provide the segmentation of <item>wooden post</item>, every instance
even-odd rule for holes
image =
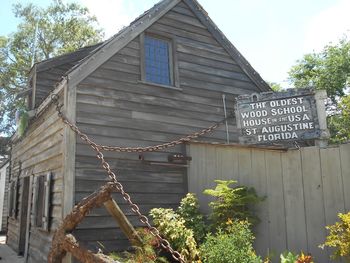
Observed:
[[[123,232],[127,237],[133,245],[139,246],[142,245],[142,241],[138,234],[123,212],[113,198],[109,200],[105,202],[104,201],[104,205],[107,210],[117,222],[119,226]]]
[[[315,144],[320,147],[326,147],[328,144],[328,140],[330,136],[329,129],[328,131],[327,124],[327,117],[325,107],[325,101],[323,100],[327,99],[327,94],[325,90],[318,90],[315,92],[315,96],[317,111],[318,118],[320,130],[321,131],[320,138],[316,140],[315,139]]]

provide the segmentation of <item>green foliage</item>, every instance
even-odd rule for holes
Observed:
[[[219,229],[215,235],[211,234],[208,234],[206,240],[200,247],[201,258],[203,263],[261,263],[262,261],[256,254],[253,248],[252,242],[253,244],[254,237],[250,229],[250,224],[246,221],[241,221],[235,220],[230,222],[229,226],[226,228],[226,232]]]
[[[185,224],[185,220],[171,209],[155,208],[150,211],[150,215],[152,216],[154,224],[158,228],[161,233],[171,244],[174,249],[175,249],[185,257],[186,261],[193,262],[198,261],[199,252],[197,248],[197,244],[194,238],[193,231],[186,228]]]
[[[313,259],[311,255],[307,255],[302,252],[301,251],[300,255],[289,251],[286,251],[280,255],[280,262],[283,263],[314,263]]]
[[[193,230],[194,236],[195,239],[197,243],[200,243],[204,238],[206,234],[207,230],[204,219],[203,215],[200,213],[198,200],[195,195],[196,194],[190,193],[188,193],[181,201],[180,205],[176,212],[178,214],[184,219],[184,223],[186,228]]]
[[[18,131],[19,136],[22,137],[24,134],[28,126],[29,120],[29,116],[26,110],[20,110],[18,114],[19,114],[19,120],[17,129]]]
[[[294,87],[299,88],[311,87],[317,89],[322,89],[326,90],[330,100],[327,110],[330,115],[328,118],[328,123],[330,130],[332,143],[340,143],[349,140],[350,129],[349,122],[349,97],[340,98],[345,95],[345,90],[349,88],[350,78],[350,41],[345,38],[335,45],[328,45],[319,53],[314,53],[305,55],[302,60],[299,60],[296,65],[292,67],[289,73],[289,78]]]
[[[110,257],[115,260],[119,260],[126,263],[169,263],[164,257],[160,257],[157,252],[155,248],[157,245],[157,240],[147,229],[141,229],[137,231],[142,240],[143,246],[134,246],[134,253],[124,252],[123,255],[114,252],[109,254],[109,258]]]
[[[338,107],[339,113],[328,117],[328,126],[330,131],[331,137],[331,143],[342,143],[350,140],[350,95],[341,98],[338,104]]]
[[[320,246],[321,248],[328,247],[335,248],[333,253],[332,258],[336,259],[340,258],[344,258],[346,262],[350,262],[350,212],[345,214],[339,213],[338,216],[340,220],[333,225],[325,227],[329,230],[329,234],[326,239],[325,243]]]
[[[293,263],[297,262],[297,261],[299,257],[299,255],[297,254],[295,254],[289,251],[288,251],[284,252],[284,253],[280,255],[281,263]]]
[[[254,189],[255,188],[241,187],[231,187],[232,184],[236,184],[238,181],[231,180],[227,181],[221,180],[214,180],[217,184],[215,189],[206,189],[203,193],[214,197],[217,199],[209,204],[212,209],[212,213],[210,216],[213,225],[213,229],[219,228],[225,228],[228,220],[234,219],[243,220],[248,220],[250,224],[254,224],[259,221],[258,217],[254,215],[252,211],[250,206],[260,202],[265,198],[258,197]]]
[[[302,60],[299,60],[296,65],[292,67],[289,73],[289,78],[296,88],[312,87],[316,89],[323,89],[327,90],[328,96],[334,101],[335,101],[336,96],[343,96],[345,88],[349,86],[350,70],[350,42],[345,38],[335,45],[328,45],[319,53],[314,53],[305,55]]]
[[[4,132],[9,133],[13,132],[15,112],[17,108],[23,108],[25,104],[22,99],[16,99],[16,94],[27,88],[27,76],[33,63],[69,52],[73,51],[84,46],[94,44],[101,40],[103,35],[100,30],[96,28],[97,24],[96,17],[90,16],[87,9],[75,3],[69,3],[65,4],[62,0],[54,0],[50,6],[46,8],[41,8],[31,4],[24,6],[18,3],[14,7],[14,15],[21,20],[16,31],[8,36],[0,36],[0,132]]]
[[[269,85],[274,92],[279,92],[283,90],[283,87],[278,83],[272,82],[268,82]]]

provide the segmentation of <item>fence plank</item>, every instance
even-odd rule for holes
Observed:
[[[255,188],[259,196],[267,196],[267,183],[266,172],[265,151],[253,150],[251,155],[252,163],[252,173],[248,176],[249,181],[248,185]],[[255,246],[258,254],[264,256],[270,253],[266,249],[266,247],[270,247],[269,242],[269,227],[268,218],[269,220],[268,211],[268,198],[255,207],[257,215],[261,221],[255,228],[255,232],[259,239],[256,239]]]
[[[238,168],[239,176],[238,180],[240,185],[247,185],[248,181],[248,178],[251,173],[251,168],[252,170],[251,163],[251,150],[249,149],[240,149],[238,153]]]
[[[340,146],[341,159],[341,163],[342,171],[341,169],[342,174],[343,184],[344,195],[345,205],[345,211],[348,212],[350,211],[350,144],[345,144]]]
[[[325,216],[323,194],[322,180],[321,176],[320,155],[318,147],[310,147],[306,148],[302,148],[301,152],[302,156],[302,167],[304,187],[306,222],[308,248],[308,252],[312,254],[316,262],[327,262],[328,258],[327,251],[319,249],[318,245],[324,242],[324,238],[326,234],[325,227]]]
[[[217,166],[216,159],[216,147],[211,147],[208,145],[205,150],[205,159],[203,159],[203,166],[206,167],[205,180],[205,186],[203,190],[202,191],[209,188],[213,188],[216,184],[215,184],[214,180],[218,179],[216,172],[217,168],[215,167]],[[207,204],[208,204],[215,199],[214,198],[210,196],[206,195],[205,198]],[[207,212],[209,212],[209,208],[205,208]]]
[[[299,151],[278,152],[267,150],[245,149],[234,147],[215,145],[196,144],[190,146],[190,153],[193,159],[189,169],[189,190],[197,193],[202,207],[207,206],[208,199],[201,197],[203,189],[208,188],[215,179],[220,179],[224,180],[235,179],[242,185],[254,186],[260,195],[266,192],[267,200],[258,208],[259,216],[263,221],[257,228],[256,247],[260,255],[265,255],[267,251],[275,255],[273,262],[277,262],[279,254],[287,249],[297,252],[303,251],[312,253],[317,262],[330,262],[329,258],[330,250],[323,251],[317,247],[325,240],[327,232],[323,226],[331,224],[338,220],[337,213],[350,210],[350,143],[332,148],[325,148],[313,147],[303,148]]]
[[[235,169],[233,159],[234,161],[233,152],[230,148],[224,147],[217,147],[216,150],[216,157],[217,169],[216,178],[224,180],[230,180],[234,179],[234,169]],[[238,179],[236,178],[235,178],[236,181]]]
[[[198,199],[201,204],[201,208],[204,212],[208,212],[208,208],[205,197],[202,193],[206,185],[206,174],[205,176],[206,171],[204,163],[206,158],[206,146],[204,145],[191,145],[191,151],[192,161],[190,165],[193,169],[193,174],[189,173],[188,177],[189,183],[189,191],[197,194]]]
[[[329,148],[325,149],[320,149],[321,163],[321,167],[323,186],[326,225],[335,224],[333,223],[338,220],[337,215],[340,212],[344,212],[343,187],[342,182],[340,162],[340,155],[339,148]]]
[[[269,252],[278,256],[281,253],[286,249],[287,245],[286,227],[285,216],[285,205],[283,187],[282,168],[281,157],[281,153],[277,152],[266,152],[266,163],[267,185],[268,215],[269,213],[269,230],[270,232],[269,237],[270,239],[269,244],[270,242]],[[257,236],[257,239],[260,240],[260,236]],[[259,241],[264,243],[264,240]]]
[[[291,151],[286,152],[288,153],[282,155],[283,179],[285,198],[286,219],[287,233],[287,248],[292,251],[298,251],[302,249],[307,249],[306,225],[305,218],[303,187],[301,167],[301,163],[300,152],[296,150]]]

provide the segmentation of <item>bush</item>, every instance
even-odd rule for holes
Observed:
[[[299,257],[299,255],[297,254],[292,253],[292,252],[287,251],[285,252],[284,253],[280,255],[281,263],[293,263],[297,262],[297,261]]]
[[[181,255],[185,257],[186,261],[191,262],[195,262],[199,256],[199,252],[197,248],[197,244],[194,238],[192,230],[186,228],[185,224],[185,220],[171,209],[155,208],[150,211],[150,215],[152,216],[154,224],[159,230],[165,239],[166,238],[171,244],[173,249],[177,250]]]
[[[109,255],[112,259],[121,261],[127,263],[169,263],[165,258],[158,255],[157,247],[159,246],[157,239],[146,229],[139,229],[137,231],[142,240],[142,246],[134,246],[134,253],[126,252],[119,254],[114,252]]]
[[[333,225],[325,227],[329,230],[329,234],[326,239],[325,243],[320,246],[321,248],[328,247],[335,248],[332,257],[333,259],[344,258],[346,262],[350,262],[350,211],[346,214],[339,213],[338,216],[340,218],[340,222],[337,222]]]
[[[180,205],[176,212],[178,214],[184,219],[186,228],[193,230],[194,237],[197,243],[201,243],[203,241],[207,231],[207,227],[206,227],[203,215],[200,213],[198,200],[195,195],[196,194],[190,193],[188,193],[181,201]]]
[[[281,263],[314,263],[311,255],[305,255],[302,251],[300,255],[292,253],[293,252],[287,251],[280,255]]]
[[[200,247],[200,252],[203,263],[262,263],[262,261],[256,254],[254,250],[252,245],[254,237],[250,229],[250,225],[247,221],[229,220],[227,223],[228,225],[225,232],[220,229],[218,231],[215,235],[211,234],[208,234],[204,243]]]
[[[260,202],[265,198],[258,197],[254,188],[242,187],[236,187],[234,188],[230,186],[237,183],[237,181],[231,180],[227,181],[219,180],[214,180],[217,184],[215,189],[205,189],[204,194],[210,195],[217,198],[215,201],[209,203],[209,205],[212,209],[212,213],[210,217],[213,224],[213,228],[215,229],[219,227],[224,228],[226,227],[226,223],[229,219],[242,220],[247,220],[251,224],[255,224],[260,221],[257,216],[256,217],[248,207],[252,205]]]

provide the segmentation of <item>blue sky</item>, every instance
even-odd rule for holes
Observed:
[[[287,73],[291,66],[306,53],[320,50],[331,41],[335,42],[345,34],[350,35],[350,17],[348,13],[350,9],[350,0],[215,0],[198,0],[212,19],[230,40],[240,51],[265,80],[280,83],[287,87]],[[75,0],[89,8],[91,12],[97,16],[101,26],[106,32],[106,37],[111,36],[141,13],[155,4],[159,0]],[[15,30],[18,22],[14,17],[12,11],[12,4],[19,2],[25,4],[31,2],[41,6],[46,6],[51,2],[47,0],[1,0],[0,19],[0,35],[6,35]]]

